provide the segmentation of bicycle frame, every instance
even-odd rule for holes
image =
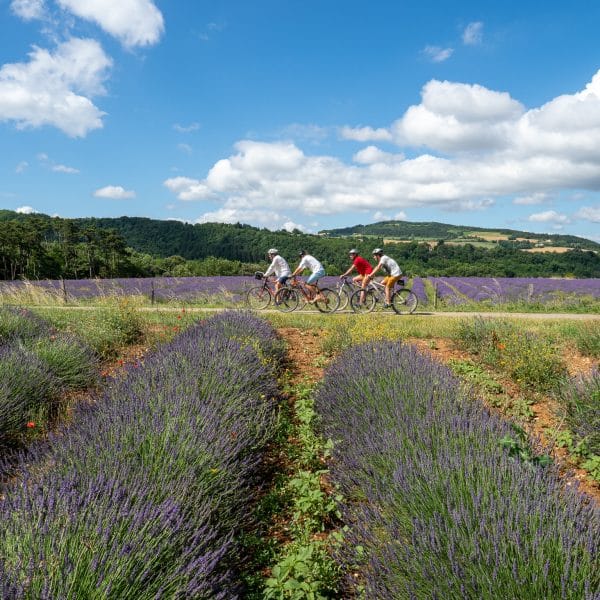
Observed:
[[[353,279],[347,276],[342,278],[341,283],[338,283],[336,288],[340,294],[344,291],[346,291],[351,294],[352,293],[361,287],[361,286],[354,283]]]
[[[310,301],[314,298],[316,294],[311,291],[307,286],[308,284],[303,280],[293,277],[289,283],[290,287],[291,287],[300,291],[304,297],[306,301]],[[314,285],[317,290],[317,295],[320,290],[317,281]]]
[[[354,312],[371,312],[377,304],[386,306],[386,288],[385,284],[375,281],[371,281],[367,286],[361,288],[352,295],[351,300],[351,305]],[[415,294],[409,289],[404,286],[404,279],[399,279],[391,292],[390,299],[390,307],[398,314],[412,314],[417,306],[418,300]]]
[[[304,298],[305,302],[315,306],[321,312],[330,313],[336,311],[339,304],[339,298],[336,292],[326,287],[320,288],[317,282],[314,286],[317,290],[315,294],[305,281],[293,278],[275,295],[275,302],[279,309],[285,312],[295,310],[298,306],[300,298]]]
[[[275,295],[276,291],[274,283],[268,278],[254,276],[255,278],[260,280],[261,283],[251,288],[247,291],[246,300],[247,304],[252,308],[260,310],[268,307],[271,303]]]
[[[343,276],[341,282],[337,283],[336,290],[340,301],[339,305],[338,310],[344,310],[348,305],[350,298],[355,291],[361,289],[361,286],[356,284],[353,279],[348,276]]]

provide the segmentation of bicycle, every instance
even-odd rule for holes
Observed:
[[[250,288],[246,294],[246,302],[249,307],[256,310],[261,310],[265,309],[273,302],[276,291],[274,285],[268,278],[264,278],[264,273],[257,271],[254,275],[255,279],[261,280],[263,281],[262,285],[258,285]]]
[[[302,297],[307,302],[314,305],[320,312],[327,313],[331,313],[337,310],[339,303],[339,296],[335,291],[328,288],[319,288],[317,283],[317,293],[322,295],[324,299],[313,300],[313,292],[308,288],[305,282],[294,277],[291,281],[279,290],[275,295],[274,301],[276,308],[284,312],[290,312],[296,309],[299,305]]]
[[[366,289],[360,289],[353,293],[350,299],[350,304],[354,313],[369,313],[373,311],[378,302],[385,307],[385,285],[379,282],[373,280],[369,284]],[[404,279],[399,279],[391,296],[391,307],[396,314],[412,314],[416,309],[418,302],[416,294],[404,286]]]
[[[361,288],[361,286],[356,284],[353,279],[347,276],[343,276],[341,282],[337,284],[337,291],[339,299],[339,303],[338,308],[339,311],[346,309],[350,301],[350,299],[353,293]]]

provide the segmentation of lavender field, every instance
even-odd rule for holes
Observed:
[[[282,599],[323,598],[432,599],[558,598],[568,600],[600,600],[598,557],[599,506],[565,479],[546,449],[525,439],[514,421],[488,409],[447,367],[408,344],[395,341],[354,342],[338,352],[312,387],[306,378],[325,357],[324,345],[312,355],[318,335],[276,329],[252,312],[226,310],[212,317],[172,327],[174,337],[115,370],[101,373],[102,383],[90,399],[73,405],[69,418],[48,429],[47,437],[23,438],[22,452],[0,461],[0,599],[110,598]],[[36,382],[29,396],[42,400],[51,383],[24,353],[28,348],[44,357],[58,344],[55,354],[64,357],[66,344],[80,366],[84,363],[75,338],[64,336],[30,311],[0,306],[0,371],[4,372],[0,392],[0,442],[14,442],[34,418],[23,400],[24,383]],[[577,415],[571,415],[577,436],[588,438],[595,408],[592,404],[580,430]],[[508,338],[493,335],[495,349],[509,352]],[[47,312],[87,314],[97,311],[43,309]]]
[[[62,302],[92,302],[96,299],[102,298],[134,296],[150,303],[210,303],[229,306],[238,306],[244,303],[247,290],[258,283],[254,278],[246,276],[219,276],[215,277],[173,277],[151,278],[62,280],[22,281],[0,282],[0,302],[8,304],[27,296],[32,298],[32,303],[43,303],[44,298]],[[583,312],[600,312],[600,279],[505,278],[483,277],[414,277],[406,282],[418,296],[421,307],[450,308],[465,308],[481,306],[488,308],[513,306],[523,309],[550,309],[577,310]],[[335,288],[340,280],[333,275],[321,279],[322,286]]]
[[[438,299],[449,305],[470,302],[484,302],[492,304],[503,304],[515,302],[548,304],[554,302],[573,303],[585,299],[598,301],[600,297],[600,279],[566,279],[530,278],[441,277],[426,279],[436,291]]]

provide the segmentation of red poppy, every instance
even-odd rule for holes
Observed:
[[[27,428],[34,428],[36,426],[35,422],[31,421],[28,421],[26,425]]]

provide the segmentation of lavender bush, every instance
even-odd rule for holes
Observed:
[[[340,560],[349,574],[360,568],[361,578],[348,577],[348,596],[357,592],[356,584],[363,585],[366,598],[464,599],[533,598],[597,599],[600,595],[600,570],[598,566],[598,541],[600,537],[600,513],[595,505],[561,484],[555,467],[537,467],[534,461],[521,459],[507,447],[518,448],[518,439],[510,424],[493,415],[480,404],[462,395],[460,384],[445,367],[420,355],[413,347],[383,342],[351,348],[328,370],[317,400],[323,434],[336,441],[330,472],[347,500],[342,510],[350,529]]]
[[[0,345],[4,344],[8,344],[18,339],[24,340],[37,338],[50,335],[52,331],[52,327],[45,321],[25,308],[11,307],[0,306]]]
[[[21,465],[27,484],[9,487],[0,506],[0,520],[5,547],[0,559],[0,598],[106,597],[111,598],[237,598],[240,594],[239,563],[244,560],[236,534],[250,525],[250,504],[259,493],[262,452],[276,430],[275,382],[272,363],[259,358],[255,345],[267,356],[270,347],[276,348],[274,331],[248,314],[224,313],[190,329],[146,359],[143,365],[130,365],[124,376],[114,380],[97,402],[80,406],[74,413],[72,426],[51,436],[46,448],[38,447],[34,470]],[[230,337],[254,330],[256,340],[251,346]]]
[[[97,382],[99,369],[99,360],[97,354],[88,346],[73,335],[63,334],[57,334],[50,337],[42,338],[26,343],[26,348],[48,368],[54,377],[57,385],[61,391],[84,389],[92,386]]]
[[[584,440],[590,452],[600,456],[600,371],[596,368],[588,374],[573,377],[558,390],[556,395],[564,408],[567,423],[580,442]]]
[[[47,322],[24,308],[0,308],[0,446],[14,445],[21,442],[27,427],[44,426],[58,414],[57,410],[60,405],[60,395],[68,390],[85,388],[94,384],[97,378],[99,365],[97,355],[85,344],[75,337],[57,333]]]
[[[26,430],[27,423],[36,423],[40,420],[45,421],[49,416],[54,399],[59,388],[58,383],[48,366],[32,354],[21,349],[6,346],[0,348],[0,446],[13,445]]]

